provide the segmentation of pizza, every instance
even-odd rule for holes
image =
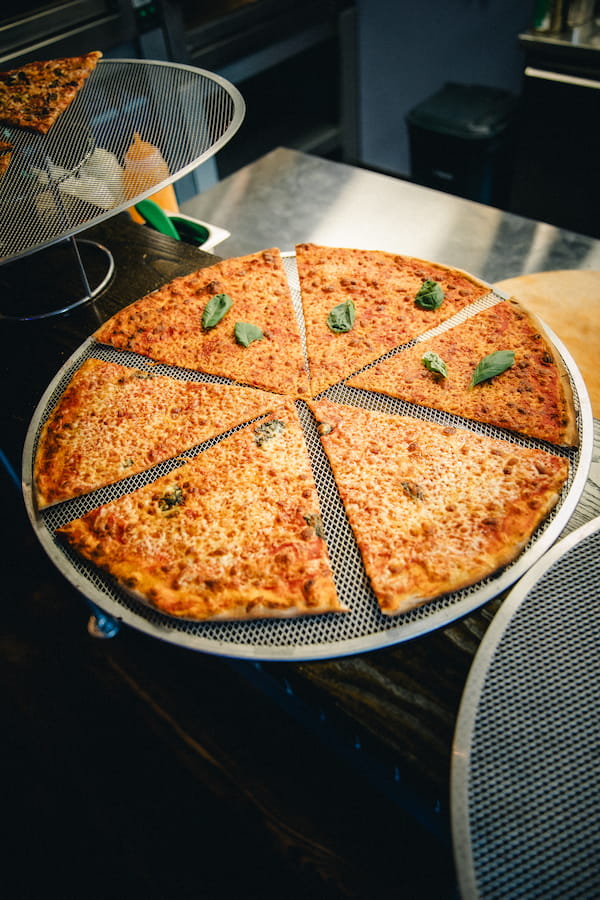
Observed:
[[[0,72],[0,123],[10,127],[25,128],[41,134],[46,134],[65,110],[69,107],[94,69],[102,54],[98,51],[93,51],[82,56],[30,62],[12,70]]]
[[[310,404],[346,513],[381,611],[388,616],[404,613],[436,597],[462,589],[495,573],[518,555],[556,503],[568,475],[569,460],[538,448],[526,448],[470,431],[403,416],[395,416],[320,400]]]
[[[120,349],[129,350],[163,363],[225,377],[237,382],[293,397],[307,396],[310,391],[299,326],[279,249],[270,249],[246,256],[228,259],[172,281],[121,310],[101,326],[94,336],[96,340]]]
[[[477,313],[467,320],[430,339],[422,341],[367,369],[347,381],[350,386],[378,392],[559,445],[574,446],[579,442],[569,377],[558,355],[537,318],[528,313],[514,300],[505,300]]]
[[[138,473],[183,452],[273,408],[275,398],[273,394],[241,386],[180,381],[167,375],[161,375],[90,357],[75,372],[41,431],[34,462],[34,481],[37,503],[39,508],[75,497]]]
[[[307,243],[296,245],[296,257],[306,332],[306,341],[312,392],[314,396],[351,375],[389,351],[440,325],[471,303],[490,292],[489,286],[456,269],[414,258],[383,251],[327,247]]]
[[[324,451],[380,611],[393,617],[495,575],[519,555],[559,499],[569,474],[568,449],[577,445],[575,408],[566,371],[539,323],[513,301],[498,300],[484,283],[454,269],[403,255],[300,245],[297,251],[306,345],[278,249],[225,260],[172,281],[120,310],[93,334],[96,344],[109,345],[118,363],[89,358],[76,371],[41,430],[34,465],[34,487],[40,509],[108,485],[118,497],[59,527],[58,534],[74,551],[109,574],[123,590],[170,616],[198,621],[294,616],[346,611],[336,589],[312,468],[312,452],[298,413],[305,401],[316,419]],[[528,436],[546,446],[525,446],[472,428],[435,424],[412,415],[392,415],[368,410],[380,393]],[[332,385],[357,406],[335,403],[319,396]],[[130,351],[146,358],[142,369],[132,367]],[[77,508],[91,509],[93,495]],[[175,368],[168,375],[157,364]]]
[[[282,401],[268,418],[235,432],[167,475],[58,528],[59,535],[77,552],[111,575],[123,589],[170,616],[198,620],[241,619],[337,612],[344,610],[336,591],[323,532],[319,502],[301,426],[292,400]]]
[[[10,164],[12,156],[13,146],[10,142],[4,140],[0,140],[0,179],[6,172]]]

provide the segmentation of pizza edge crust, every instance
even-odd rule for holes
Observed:
[[[526,318],[534,329],[539,332],[546,345],[546,349],[552,357],[553,363],[557,370],[560,385],[562,390],[563,412],[566,420],[562,430],[561,437],[558,445],[562,446],[575,447],[579,445],[580,439],[573,391],[570,376],[559,353],[556,348],[542,320],[519,300],[512,296],[508,298],[508,302]]]
[[[59,536],[64,540],[80,555],[109,576],[125,594],[149,608],[172,618],[199,622],[218,621],[242,621],[263,618],[291,618],[295,616],[328,613],[345,613],[349,609],[341,603],[334,585],[331,573],[321,572],[312,576],[311,595],[319,600],[313,603],[298,603],[297,593],[279,593],[276,601],[271,606],[261,602],[265,591],[259,587],[245,586],[239,589],[227,588],[219,591],[219,602],[224,608],[216,613],[207,611],[207,600],[194,591],[187,592],[170,588],[159,578],[155,578],[135,565],[127,562],[112,565],[106,555],[91,555],[90,550],[97,548],[97,538],[84,521],[75,520],[56,530]],[[135,580],[135,588],[130,585],[130,580]],[[323,540],[324,551],[326,555],[326,545]],[[293,598],[292,604],[288,598]]]
[[[192,595],[188,600],[180,594],[165,590],[163,586],[157,585],[150,579],[145,583],[139,577],[139,573],[136,569],[137,582],[141,582],[138,589],[128,587],[122,576],[112,575],[123,591],[139,602],[167,616],[179,619],[199,622],[222,621],[246,621],[263,618],[292,618],[305,615],[348,612],[348,608],[342,605],[328,575],[313,576],[314,594],[320,598],[319,602],[312,605],[294,602],[285,606],[275,604],[271,606],[261,603],[259,598],[264,597],[264,591],[246,588],[239,590],[228,589],[220,595],[226,609],[218,613],[208,614],[203,612],[203,603]],[[280,594],[280,599],[285,602],[285,597]],[[154,597],[150,592],[156,590]],[[176,601],[176,610],[172,605]]]

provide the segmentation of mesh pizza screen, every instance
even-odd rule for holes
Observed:
[[[159,477],[182,463],[174,459],[139,475],[79,498],[37,513],[32,494],[32,469],[38,433],[74,372],[89,355],[142,368],[152,367],[152,371],[192,380],[228,383],[225,379],[155,364],[135,354],[117,351],[88,340],[62,369],[46,392],[31,424],[24,455],[24,486],[29,515],[41,541],[62,572],[85,594],[107,613],[163,639],[208,652],[259,659],[310,659],[344,655],[393,644],[443,626],[475,609],[511,585],[559,535],[580,496],[587,471],[588,446],[593,436],[593,420],[583,421],[579,407],[580,448],[551,450],[570,459],[570,475],[558,504],[517,560],[503,571],[468,588],[444,596],[398,617],[384,616],[379,610],[310,411],[302,401],[296,402],[314,472],[335,581],[342,601],[350,608],[350,613],[242,622],[195,622],[168,617],[119,590],[113,581],[54,540],[52,531],[67,521]],[[504,437],[522,446],[543,446],[538,442],[380,395],[354,390],[340,383],[321,394],[335,402],[366,406],[372,410],[416,416],[434,422],[457,425],[488,435]],[[301,300],[294,254],[284,254],[284,262],[304,342]],[[491,290],[487,295],[438,328],[438,332],[502,298]],[[576,405],[586,390],[575,367],[572,377]],[[207,448],[221,437],[201,445]]]
[[[452,782],[452,831],[462,899],[501,900],[522,897],[562,900],[597,897],[600,879],[599,765],[598,685],[600,680],[600,632],[598,628],[598,561],[600,557],[600,521],[598,517],[556,544],[512,590],[486,634],[473,663],[461,704],[454,743]]]
[[[114,215],[156,190],[156,185],[172,182],[214,155],[236,132],[244,118],[245,104],[238,90],[218,75],[186,65],[143,60],[104,59],[99,62],[72,103],[45,136],[23,129],[0,127],[0,137],[14,146],[10,167],[0,181],[0,260],[15,258],[77,232]],[[115,200],[106,194],[115,177],[115,166],[123,165],[125,154],[136,132],[147,142],[158,148],[168,167],[169,177],[158,174],[156,183],[128,200]]]

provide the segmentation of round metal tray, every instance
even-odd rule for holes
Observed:
[[[236,88],[220,76],[188,65],[144,60],[101,59],[72,103],[46,135],[35,134],[24,129],[0,128],[0,137],[9,140],[14,146],[11,163],[0,183],[0,262],[4,263],[71,236],[124,210],[191,171],[212,156],[230,140],[242,123],[245,111],[244,99]],[[109,183],[114,159],[122,166],[125,154],[136,132],[159,149],[169,168],[169,176],[133,198],[116,202],[107,208],[88,201],[95,196],[88,183],[83,193],[81,181],[84,165],[96,150],[107,151],[93,163],[100,183]]]
[[[598,627],[598,582],[600,575],[600,517],[595,518],[555,544],[512,589],[487,631],[475,657],[462,698],[454,739],[451,785],[452,834],[462,900],[528,897],[562,900],[597,897],[600,883],[600,834],[598,808],[600,794],[598,692],[600,677],[600,631]]]
[[[45,392],[32,419],[24,447],[23,464],[23,488],[28,513],[39,540],[57,567],[77,589],[108,615],[153,636],[189,648],[221,655],[259,660],[304,660],[342,656],[389,646],[441,628],[482,606],[517,581],[558,538],[582,494],[590,466],[593,444],[593,420],[590,402],[582,377],[566,348],[552,336],[571,379],[580,433],[580,446],[572,449],[552,449],[570,459],[570,474],[558,504],[518,558],[505,569],[469,588],[442,597],[396,618],[382,615],[364,571],[360,554],[348,523],[311,414],[301,400],[297,403],[321,501],[322,515],[335,579],[341,598],[350,609],[350,613],[285,619],[270,619],[245,622],[192,622],[168,617],[122,593],[109,578],[75,556],[54,540],[53,532],[60,524],[120,495],[122,487],[114,486],[39,513],[34,502],[32,471],[39,431],[75,370],[91,355],[141,367],[150,365],[148,360],[98,345],[89,338],[63,366]],[[355,404],[365,402],[371,409],[415,416],[432,421],[453,424],[482,433],[501,437],[523,446],[549,446],[462,419],[374,394],[361,401],[366,394],[341,385],[334,386],[323,394],[335,402]],[[301,300],[294,253],[284,254],[284,261],[302,334],[303,324]],[[198,381],[225,381],[185,370],[154,366],[152,370]],[[169,471],[168,462],[137,478],[128,490]],[[503,297],[491,289],[488,295],[475,303],[469,311],[497,302]],[[436,331],[447,328],[468,313],[464,310]]]

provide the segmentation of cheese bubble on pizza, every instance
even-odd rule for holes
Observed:
[[[10,142],[4,140],[0,140],[0,179],[7,172],[12,158],[13,146]]]

